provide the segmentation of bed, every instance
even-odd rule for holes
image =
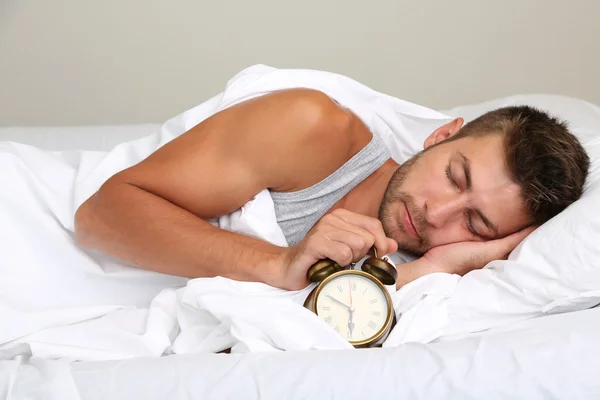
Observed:
[[[472,334],[448,335],[428,343],[408,342],[398,346],[374,349],[270,352],[237,354],[181,354],[158,357],[138,357],[120,360],[75,362],[65,359],[58,360],[23,357],[0,361],[0,398],[81,400],[110,399],[280,399],[329,398],[434,399],[595,399],[600,398],[600,340],[600,308],[591,302],[569,312],[557,312],[504,324]],[[107,150],[124,141],[143,137],[159,128],[158,124],[122,126],[27,128],[0,128],[0,141],[11,140],[54,150],[74,149]],[[500,105],[521,102],[534,103],[576,114],[581,103],[559,96],[528,95],[511,97],[444,111],[450,115],[476,116],[482,110]]]
[[[600,395],[598,372],[600,368],[600,346],[597,339],[600,332],[600,309],[592,309],[531,320],[505,329],[497,329],[457,340],[430,344],[405,344],[396,348],[352,350],[272,353],[175,355],[159,358],[145,358],[117,361],[72,363],[57,361],[31,360],[22,364],[13,373],[4,369],[3,380],[13,375],[12,390],[7,399],[114,400],[145,399],[359,399],[369,398],[390,399],[597,399]]]

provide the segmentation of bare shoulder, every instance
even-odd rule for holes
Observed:
[[[331,174],[371,141],[372,134],[357,116],[322,92],[309,89],[293,89],[270,94],[257,100],[255,104],[248,104],[248,109],[256,107],[258,114],[269,120],[262,132],[247,132],[255,144],[252,148],[256,157],[263,161],[255,160],[257,164],[261,164],[265,171],[278,171],[267,184],[272,190],[287,191],[299,190],[312,185]]]

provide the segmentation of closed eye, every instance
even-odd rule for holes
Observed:
[[[467,228],[472,235],[476,237],[485,240],[489,239],[475,230],[472,220],[472,212],[466,210],[465,216]],[[452,174],[451,167],[450,163],[446,168],[446,175],[448,179],[452,186],[459,190],[461,190],[460,186],[454,178]]]
[[[466,215],[467,226],[470,232],[475,236],[482,239],[487,239],[482,235],[480,234],[474,229],[472,221],[472,217],[470,212],[467,212]]]
[[[451,170],[450,164],[448,164],[448,166],[446,168],[446,175],[451,184],[456,188],[459,189],[459,186],[452,175]]]

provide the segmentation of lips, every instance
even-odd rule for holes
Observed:
[[[406,204],[404,204],[405,208],[405,212],[403,218],[403,222],[406,229],[408,233],[415,237],[415,238],[420,239],[420,236],[419,236],[411,218],[410,213]]]

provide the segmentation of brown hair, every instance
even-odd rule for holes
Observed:
[[[569,130],[566,123],[538,109],[528,106],[511,106],[489,112],[468,123],[455,135],[448,140],[454,140],[468,136],[480,136],[492,133],[502,133],[507,167],[514,182],[520,185],[527,213],[533,218],[534,223],[539,224],[545,222],[562,211],[569,205],[581,197],[590,165],[589,157],[579,141]]]

